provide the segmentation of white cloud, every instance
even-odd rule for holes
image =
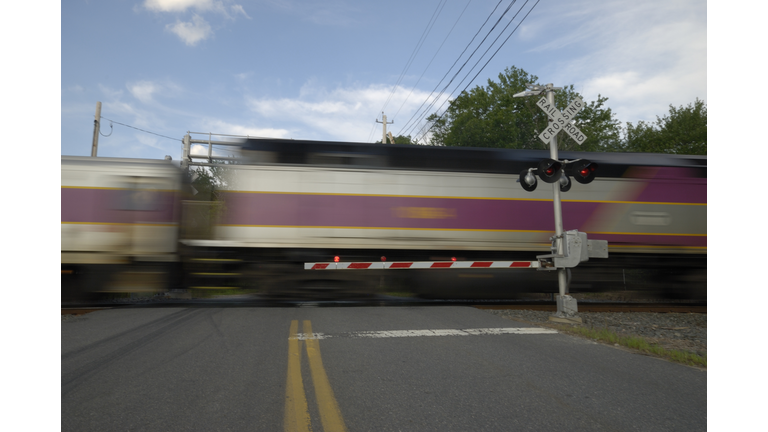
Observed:
[[[221,133],[229,135],[234,135],[254,137],[286,138],[290,138],[289,130],[284,129],[266,128],[262,128],[247,126],[225,122],[221,120],[213,119],[205,119],[200,122],[201,127],[213,133]],[[208,139],[206,138],[198,138],[201,139]]]
[[[128,89],[134,97],[145,103],[151,103],[153,94],[157,92],[160,88],[155,84],[148,81],[140,81],[135,83],[127,85]]]
[[[145,9],[155,12],[171,13],[176,15],[183,14],[190,10],[198,12],[193,14],[191,23],[177,19],[175,23],[166,25],[166,30],[176,34],[187,46],[194,46],[202,40],[208,39],[214,34],[210,24],[199,14],[211,12],[222,15],[227,19],[234,20],[236,15],[242,15],[247,18],[251,19],[240,4],[234,4],[228,0],[145,0],[143,5]]]
[[[251,19],[245,11],[243,7],[241,5],[238,4],[230,6],[230,8],[234,13],[235,14],[241,14],[246,17],[246,18]]]
[[[145,0],[144,4],[145,8],[153,11],[168,12],[183,12],[190,8],[193,8],[197,10],[208,10],[213,9],[216,5],[222,3],[211,0]]]
[[[99,83],[99,88],[104,97],[102,107],[102,116],[118,121],[130,124],[132,126],[142,128],[147,128],[158,129],[158,119],[156,113],[137,108],[133,104],[122,101],[123,90],[114,90]]]
[[[540,71],[533,71],[545,81],[560,84],[575,84],[576,89],[592,101],[600,94],[609,98],[608,104],[622,123],[627,121],[652,120],[667,113],[670,104],[677,106],[690,104],[697,98],[707,100],[707,3],[695,0],[670,2],[666,0],[638,2],[628,0],[611,3],[583,1],[569,3],[568,10],[559,9],[560,13],[530,24],[525,34],[531,40],[545,40],[543,44],[534,47],[531,52],[551,53],[553,73],[546,75]],[[552,29],[568,29],[566,34]]]
[[[199,42],[208,38],[213,34],[211,27],[203,18],[198,15],[194,15],[191,23],[178,21],[174,24],[170,24],[166,25],[166,30],[170,31],[177,35],[180,39],[190,46],[194,46]]]
[[[145,103],[153,103],[157,107],[157,96],[162,96],[166,97],[171,96],[177,96],[184,93],[184,89],[170,80],[161,80],[160,82],[152,81],[142,80],[140,81],[130,82],[126,83],[126,87],[133,97]]]
[[[190,148],[190,154],[200,156],[208,156],[208,146],[199,144],[192,144]],[[213,147],[211,153],[212,157],[225,157],[232,156],[234,152],[228,152],[217,147]]]
[[[296,135],[291,138],[318,140],[325,139],[358,142],[369,142],[379,139],[382,128],[381,124],[375,123],[376,117],[380,119],[381,111],[392,91],[391,85],[370,85],[366,87],[337,88],[330,91],[310,81],[302,87],[298,98],[264,99],[251,97],[246,99],[247,105],[256,113],[281,125],[287,125]],[[388,105],[387,122],[396,122],[386,128],[395,135],[405,133],[402,129],[416,110],[428,97],[429,93],[416,90],[408,97],[410,90],[398,86]]]
[[[199,12],[214,12],[219,13],[230,19],[234,19],[233,15],[242,15],[250,19],[241,4],[231,4],[231,1],[201,0],[145,0],[144,7],[148,10],[156,12],[177,13],[182,13],[188,10],[193,9]]]

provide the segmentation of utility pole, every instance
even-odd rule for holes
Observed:
[[[98,137],[100,132],[101,104],[100,100],[96,105],[96,110],[95,114],[94,127],[93,140],[92,144],[91,157],[96,157],[97,155],[98,141]]]
[[[387,143],[387,135],[386,126],[387,124],[391,124],[395,123],[393,121],[388,123],[386,115],[382,112],[382,121],[378,121],[378,119],[376,119],[377,124],[378,123],[382,123],[383,124],[382,143],[385,144]]]
[[[183,147],[180,168],[186,172],[189,168],[189,163],[191,159],[190,157],[191,151],[191,137],[189,131],[183,138],[182,143],[183,141]]]

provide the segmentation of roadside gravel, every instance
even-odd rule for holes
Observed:
[[[706,357],[707,343],[707,314],[660,313],[580,312],[579,315],[584,322],[582,326],[597,329],[607,329],[623,336],[634,336],[641,337],[650,343],[659,345],[667,349],[690,352]],[[507,319],[550,327],[557,327],[554,322],[548,321],[553,312],[522,310],[485,310]]]

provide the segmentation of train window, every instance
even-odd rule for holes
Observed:
[[[132,211],[159,211],[160,192],[159,183],[148,178],[137,177],[122,182],[124,186],[120,189],[113,207],[117,210]]]

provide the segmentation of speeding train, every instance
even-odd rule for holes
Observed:
[[[555,273],[525,269],[313,271],[304,269],[308,262],[440,261],[536,261],[536,256],[550,251],[554,227],[552,187],[541,187],[529,192],[518,181],[520,173],[550,156],[548,151],[331,142],[272,139],[244,140],[238,162],[224,166],[219,202],[189,201],[189,177],[169,161],[62,156],[62,288],[73,292],[190,289],[257,288],[267,297],[328,297],[366,295],[382,289],[408,291],[424,297],[459,298],[508,298],[522,292],[558,292]],[[623,153],[560,152],[560,160],[592,160],[599,168],[590,184],[574,183],[562,196],[563,229],[584,231],[591,239],[608,241],[609,259],[587,261],[571,271],[569,291],[647,290],[670,296],[706,296],[706,156]]]

